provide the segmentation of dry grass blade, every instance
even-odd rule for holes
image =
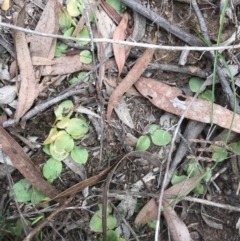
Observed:
[[[32,105],[34,101],[38,94],[38,86],[33,67],[26,39],[25,33],[24,33],[20,31],[14,31],[14,39],[16,48],[16,52],[18,64],[20,70],[21,80],[21,85],[19,93],[18,104],[14,119],[18,122],[19,120],[27,111]],[[24,25],[25,5],[21,10],[18,16],[17,23],[17,25],[22,26]]]
[[[116,63],[118,67],[118,75],[119,77],[121,73],[124,65],[125,63],[126,56],[125,53],[125,46],[123,45],[117,44],[113,44],[113,50],[115,58]],[[113,35],[113,39],[116,40],[125,40],[126,32],[128,21],[128,14],[129,13],[125,12],[119,24],[115,29]]]
[[[111,122],[111,114],[113,110],[114,107],[125,92],[137,81],[148,65],[151,61],[154,53],[154,49],[147,49],[142,55],[136,62],[132,69],[131,69],[127,75],[112,93],[109,100],[107,112],[107,120],[110,125]],[[156,38],[153,40],[153,44],[155,44],[157,39]]]

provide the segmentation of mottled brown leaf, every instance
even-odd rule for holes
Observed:
[[[180,91],[161,82],[146,78],[140,78],[138,82],[134,85],[138,90],[144,97],[148,98],[150,102],[159,108],[166,111],[179,116],[182,116],[188,106],[192,101],[193,97],[183,95]],[[185,116],[186,118],[205,123],[211,123],[211,114],[213,118],[213,123],[229,130],[233,116],[233,112],[219,105],[215,104],[213,106],[213,114],[212,111],[212,102],[196,99],[191,106]],[[240,115],[236,114],[233,121],[232,131],[240,133]]]

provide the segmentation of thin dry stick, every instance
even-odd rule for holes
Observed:
[[[57,103],[62,100],[74,95],[82,94],[86,94],[86,90],[84,89],[79,89],[77,90],[72,90],[60,96],[57,96],[57,97],[37,106],[36,106],[31,110],[24,115],[21,120],[21,122],[25,121],[31,118],[41,112],[45,110],[51,106]],[[4,122],[3,125],[4,128],[7,127],[11,126],[15,124],[15,121],[12,119],[11,119]]]
[[[36,234],[38,232],[44,227],[46,226],[49,221],[50,223],[50,220],[54,218],[58,213],[64,210],[66,206],[70,203],[74,196],[73,195],[67,199],[62,206],[61,206],[57,209],[50,215],[40,224],[29,233],[29,235],[22,241],[30,241]]]
[[[101,38],[94,38],[92,41],[96,43],[100,42],[115,43],[130,46],[140,47],[157,49],[172,50],[174,51],[179,50],[181,51],[184,50],[207,51],[222,50],[231,49],[235,49],[240,48],[240,44],[235,45],[223,46],[204,47],[192,46],[168,46],[149,44],[133,42],[116,40]],[[83,38],[67,37],[62,35],[48,34],[40,32],[27,29],[13,25],[0,22],[0,26],[6,27],[12,29],[17,30],[36,35],[54,38],[69,40],[78,41],[91,41],[91,39],[89,38]]]

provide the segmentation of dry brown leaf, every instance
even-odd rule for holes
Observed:
[[[59,5],[57,0],[49,0],[46,5],[43,12],[42,11],[41,17],[35,29],[35,31],[36,31],[49,34],[57,34],[59,27],[59,16],[60,12]],[[52,46],[55,42],[55,39],[47,37],[35,35],[31,38],[30,48],[31,56],[35,56],[47,58],[48,56],[51,60],[54,56],[51,50]],[[51,53],[51,56],[48,55]]]
[[[154,49],[146,49],[142,55],[143,56],[139,57],[132,69],[131,69],[127,75],[112,93],[109,100],[107,112],[107,120],[110,125],[111,122],[111,114],[113,110],[114,106],[126,91],[137,81],[148,65],[151,61],[154,53]],[[153,41],[153,44],[156,43],[156,37]]]
[[[180,219],[174,210],[171,206],[170,206],[166,208],[163,213],[165,219],[168,225],[169,230],[173,241],[190,241],[192,240],[188,229],[184,222]],[[164,206],[167,205],[167,201],[166,203],[163,199],[163,204]]]
[[[121,73],[126,60],[125,49],[124,45],[116,44],[114,42],[113,46],[113,50],[116,63],[118,67],[118,75],[119,77]],[[115,40],[119,40],[124,41],[125,39],[126,32],[128,21],[128,14],[126,11],[123,15],[121,20],[119,24],[115,29],[113,35],[113,39]]]
[[[59,75],[68,74],[80,71],[81,70],[92,70],[94,69],[94,65],[92,64],[84,64],[80,62],[80,60],[79,55],[76,55],[72,56],[64,56],[57,58],[53,59],[51,63],[53,64],[50,66],[46,66],[42,71],[42,76],[49,75]]]
[[[187,180],[181,182],[171,187],[164,191],[164,195],[177,196],[181,193],[181,196],[185,196],[194,189],[199,182],[203,174],[198,175],[198,176],[190,178]],[[156,219],[157,217],[158,209],[155,198],[152,198],[141,210],[138,214],[135,220],[135,223],[140,226],[144,225],[150,221]],[[166,202],[162,205],[166,206],[166,204],[170,205],[174,205],[181,201],[181,198],[172,199],[168,199],[164,198],[164,202]]]
[[[6,154],[11,160],[14,165],[24,177],[28,180],[31,185],[48,197],[52,198],[58,195],[59,191],[53,186],[48,183],[48,182],[44,180],[41,173],[33,163],[30,158],[26,155],[22,148],[0,125],[0,145],[3,150]]]
[[[14,31],[14,38],[16,50],[17,60],[20,71],[21,79],[21,85],[19,93],[18,104],[16,112],[14,117],[17,122],[19,121],[19,120],[26,112],[32,105],[35,99],[38,95],[38,84],[35,75],[28,46],[25,35],[25,33],[20,31]],[[17,23],[18,26],[23,27],[24,23],[25,7],[25,5],[20,12],[18,16]]]
[[[191,102],[193,98],[188,96],[182,95],[180,91],[163,83],[156,81],[152,79],[144,78],[140,78],[138,82],[135,85],[138,90],[144,97],[148,98],[150,102],[159,108],[166,111],[179,116],[182,116],[188,106]],[[211,116],[212,110],[211,106],[212,106],[211,102],[198,99],[196,99],[189,109],[185,116],[186,118],[205,123],[211,123]],[[233,112],[219,105],[215,104],[213,106],[213,123],[222,127],[228,129],[230,128],[233,115]],[[236,114],[233,121],[232,131],[240,133],[240,115]]]

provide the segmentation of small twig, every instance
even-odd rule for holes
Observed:
[[[57,97],[37,106],[36,106],[31,110],[24,115],[21,120],[21,122],[25,121],[29,119],[43,111],[62,100],[63,100],[71,96],[76,95],[82,94],[84,95],[86,94],[86,90],[84,89],[79,89],[77,90],[72,90],[62,95],[58,96]],[[11,126],[15,124],[15,120],[11,119],[4,122],[3,125],[4,128],[7,127]]]
[[[160,64],[154,63],[150,65],[145,69],[148,71],[155,70],[159,70],[173,72],[187,74],[193,76],[197,76],[201,78],[205,78],[209,75],[208,74],[206,71],[199,69],[195,67],[187,66],[170,65],[164,64]]]
[[[102,38],[95,38],[94,37],[93,42],[97,43],[101,42],[114,43],[131,46],[148,48],[159,49],[170,50],[174,51],[179,50],[184,50],[207,51],[222,50],[231,49],[235,49],[240,48],[240,44],[235,45],[223,46],[204,47],[200,46],[195,45],[191,46],[176,46],[158,45],[141,43],[126,41],[115,40]],[[0,22],[0,26],[6,27],[11,29],[18,30],[23,32],[41,36],[54,38],[70,40],[79,41],[91,41],[91,39],[89,38],[79,38],[63,36],[63,35],[48,34],[32,30],[27,29],[13,25]],[[202,43],[199,41],[197,41],[198,44]],[[187,42],[188,38],[184,40]],[[170,27],[169,32],[171,29]]]
[[[73,195],[67,199],[63,204],[62,206],[61,206],[57,209],[51,214],[40,224],[29,233],[28,236],[22,241],[30,241],[36,234],[38,232],[44,227],[46,226],[48,222],[49,222],[60,212],[64,210],[66,206],[70,203],[74,196]]]

